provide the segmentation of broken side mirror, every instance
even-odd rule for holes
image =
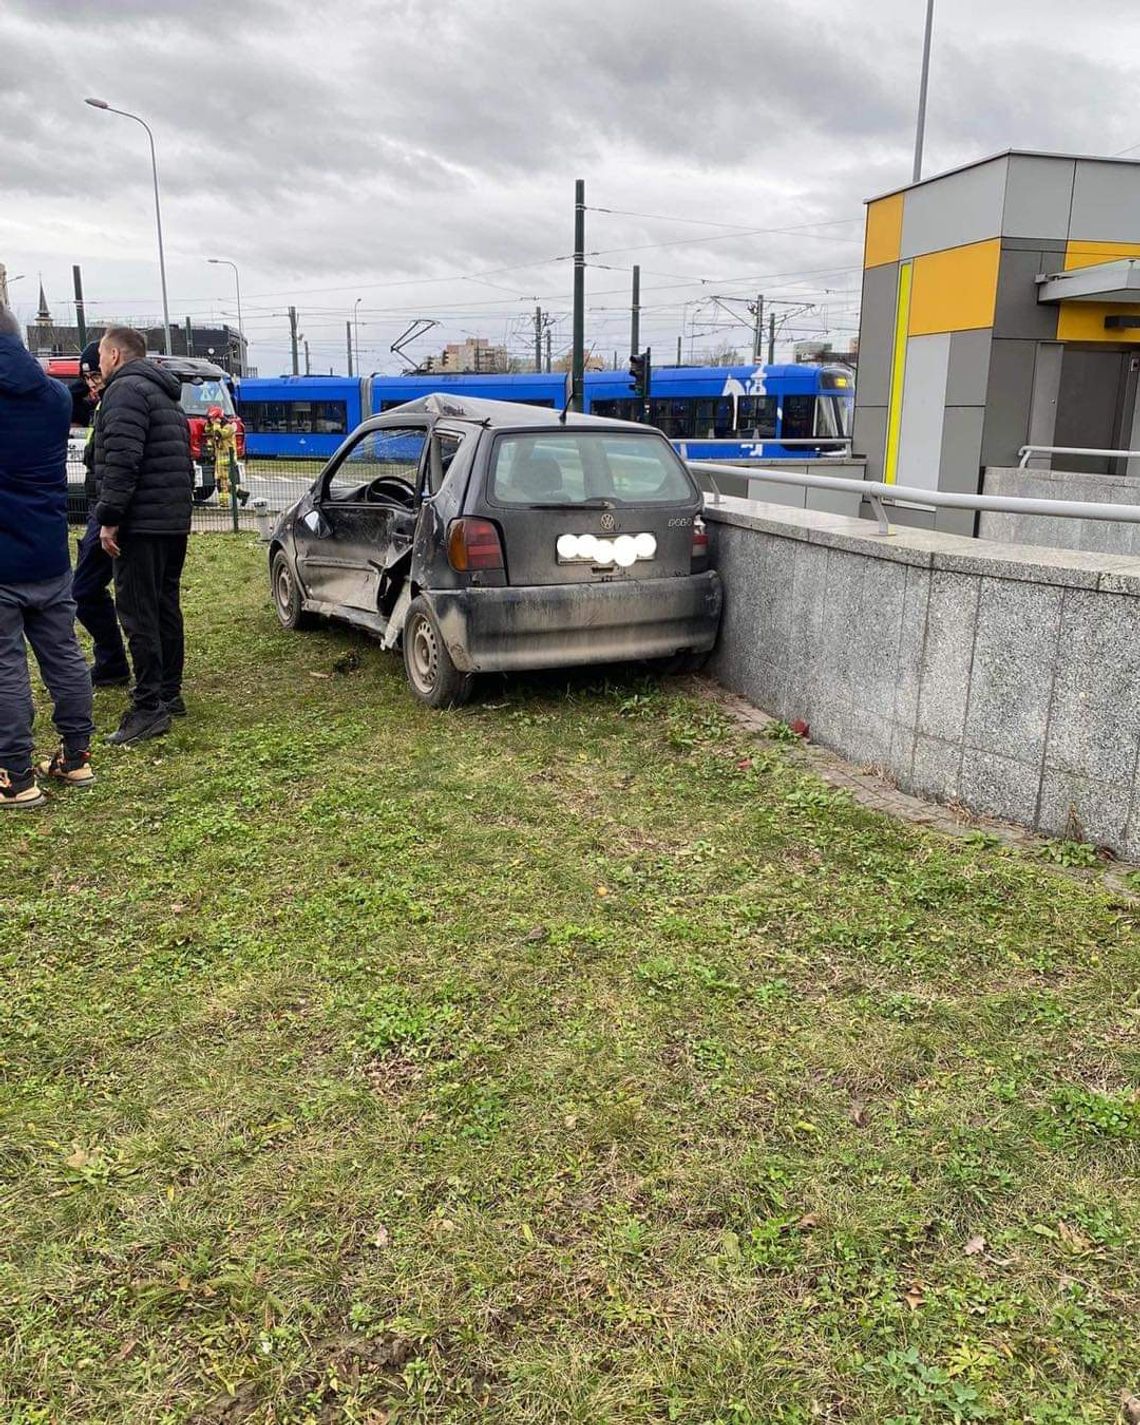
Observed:
[[[317,509],[311,509],[302,516],[301,523],[314,535],[319,538],[325,537],[330,531],[327,523]]]

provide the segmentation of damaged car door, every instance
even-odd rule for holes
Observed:
[[[297,568],[306,597],[315,604],[379,633],[384,631],[391,608],[386,571],[406,547],[421,485],[421,467],[426,457],[428,426],[426,421],[364,432],[340,452],[322,476],[314,493],[313,508],[296,526]]]

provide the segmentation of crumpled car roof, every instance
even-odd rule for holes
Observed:
[[[469,420],[492,426],[514,426],[531,425],[549,427],[553,425],[608,427],[637,427],[635,423],[573,412],[567,412],[565,423],[561,420],[559,412],[547,407],[537,407],[521,403],[477,398],[462,394],[443,392],[433,392],[384,411],[385,416],[401,413],[420,412],[463,420]]]

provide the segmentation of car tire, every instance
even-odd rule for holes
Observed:
[[[448,651],[430,604],[423,596],[417,596],[409,607],[403,630],[403,652],[406,675],[413,695],[429,707],[440,709],[459,707],[469,699],[474,683],[474,675],[463,672],[457,668]]]
[[[711,656],[711,652],[681,651],[671,655],[646,660],[646,666],[651,673],[661,677],[678,676],[699,672],[705,665]]]
[[[282,628],[293,631],[314,627],[317,621],[315,616],[303,609],[300,590],[286,553],[279,549],[274,556],[271,567],[271,591],[275,611]]]

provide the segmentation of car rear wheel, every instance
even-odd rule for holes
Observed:
[[[403,632],[403,650],[406,674],[413,694],[422,702],[433,708],[450,708],[460,706],[469,699],[474,682],[474,676],[458,670],[448,651],[429,603],[420,595],[410,604]]]
[[[646,665],[650,672],[659,676],[676,676],[695,673],[703,669],[711,656],[711,652],[682,651],[672,655],[646,660]]]
[[[289,630],[300,630],[312,627],[316,621],[315,617],[303,609],[299,587],[285,552],[278,549],[271,566],[271,588],[275,610],[282,627]]]

